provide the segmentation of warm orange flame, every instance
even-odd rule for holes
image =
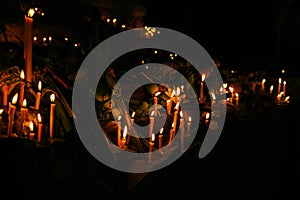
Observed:
[[[154,116],[154,111],[152,111],[150,116],[152,116],[150,117]]]
[[[34,130],[34,125],[32,121],[30,121],[29,127],[31,132]]]
[[[161,92],[157,92],[156,91],[155,96],[159,96],[157,95],[161,94]]]
[[[201,75],[202,81],[202,83],[205,79],[206,75],[205,73]]]
[[[16,104],[18,97],[18,93],[16,93],[13,98],[12,100],[12,104]]]
[[[155,140],[155,134],[153,132],[152,135],[151,141],[154,142]]]
[[[180,102],[178,102],[175,107],[176,111],[179,107]]]
[[[34,13],[35,15],[35,11],[32,7],[31,9],[29,9],[28,13],[28,17],[33,17]]]
[[[38,113],[37,118],[38,118],[38,122],[41,123],[42,121],[42,119],[40,113]]]
[[[131,116],[133,119],[135,115],[135,112],[133,112]]]
[[[127,135],[127,125],[125,125],[123,133],[123,138],[125,139]]]
[[[283,81],[281,80],[283,79],[279,78],[279,84]]]
[[[162,134],[164,129],[162,127],[160,130],[160,134]]]
[[[38,90],[41,91],[42,87],[42,82],[40,80],[38,83]]]
[[[20,74],[20,78],[22,79],[26,79],[25,78],[24,70],[21,70]]]
[[[27,106],[27,102],[25,98],[22,103],[22,106],[25,107]]]
[[[239,96],[239,94],[237,93],[235,93],[236,98],[240,97]]]
[[[183,113],[184,112],[180,111],[180,117],[183,118]]]
[[[209,119],[210,115],[210,113],[206,113],[206,119]]]
[[[263,79],[262,82],[265,83],[266,81],[266,79]]]
[[[192,121],[192,117],[190,115],[188,118],[188,122],[191,123]]]
[[[275,86],[271,85],[270,88],[271,93],[273,91],[273,87]]]
[[[50,101],[53,102],[55,101],[55,94],[53,92],[50,96]]]
[[[283,84],[286,85],[286,81],[283,81]]]
[[[4,110],[2,109],[0,109],[0,116],[2,114]]]

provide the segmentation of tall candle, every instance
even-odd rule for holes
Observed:
[[[39,110],[41,95],[42,83],[40,80],[38,83],[38,91],[36,96],[35,109],[38,110]]]
[[[170,115],[171,115],[172,102],[169,98],[167,101],[167,106],[166,104],[167,108],[167,114]]]
[[[161,149],[162,147],[163,131],[163,128],[161,128],[159,135],[159,147],[157,148]]]
[[[26,98],[25,100],[24,98],[21,109],[20,110],[20,121],[19,128],[19,132],[20,138],[23,134],[24,124],[24,122],[26,118],[28,113],[28,109],[26,108],[27,104]]]
[[[8,85],[4,84],[3,88],[2,86],[3,98],[3,106],[7,106],[7,102],[8,92]]]
[[[156,134],[152,133],[150,142],[149,143],[149,161],[152,161],[152,152],[154,147],[155,135]]]
[[[154,116],[157,116],[157,109],[158,100],[157,96],[162,92],[156,92],[154,95]]]
[[[24,96],[25,84],[24,79],[25,77],[24,70],[21,70],[20,76],[21,80],[19,86],[20,84],[19,93],[20,93],[19,96],[19,104],[21,108],[23,104]]]
[[[261,86],[262,91],[265,91],[265,85],[266,79],[263,79],[262,82],[262,88]]]
[[[172,122],[172,127],[170,131],[169,143],[171,143],[171,141],[172,141],[175,134],[174,122],[173,124]]]
[[[55,99],[55,95],[54,93],[50,95],[51,106],[50,109],[50,122],[49,135],[50,139],[53,139],[54,124],[55,112],[55,106],[56,108]]]
[[[150,120],[149,127],[149,140],[151,140],[153,130],[154,120],[154,111],[152,111],[150,116],[149,119]]]
[[[17,106],[13,105],[17,103],[18,95],[18,93],[16,93],[13,98],[12,101],[13,102],[9,104],[9,112],[8,121],[7,136],[10,137],[12,136],[12,130],[13,126],[14,118],[16,107]]]
[[[233,87],[229,87],[229,91],[231,92],[231,97],[229,101],[231,102],[229,103],[233,103],[234,93],[234,88]]]
[[[116,121],[117,125],[117,144],[120,148],[121,146],[121,116],[118,116],[117,123]]]
[[[280,94],[281,88],[281,84],[282,80],[283,79],[279,78],[278,85],[278,94]]]
[[[283,81],[283,95],[285,98],[286,94],[286,81]]]
[[[180,134],[181,138],[180,136],[181,142],[181,150],[183,153],[184,149],[184,135],[185,129],[184,124],[183,113],[181,109],[180,114]]]
[[[206,74],[202,74],[201,76],[200,91],[200,101],[203,101],[204,85],[204,82]]]
[[[188,117],[187,128],[187,135],[190,136],[191,126],[192,121],[192,117],[190,116]]]
[[[38,142],[41,142],[42,140],[42,128],[43,124],[42,123],[42,119],[40,114],[39,112],[37,116],[38,120]]]
[[[32,50],[33,36],[32,31],[33,33],[33,18],[32,18],[35,12],[34,9],[29,9],[28,14],[29,15],[25,15],[25,23],[24,36],[25,34],[24,43],[25,43],[24,48],[25,67],[25,75],[26,81],[31,83],[32,79]]]
[[[237,93],[235,93],[236,98],[235,99],[236,106],[240,105],[239,104],[239,94]]]
[[[126,149],[126,142],[127,130],[127,126],[126,125],[124,126],[123,137],[121,143],[121,147],[122,149]]]
[[[179,103],[181,102],[178,102],[175,107],[174,116],[173,120],[174,126],[175,131],[177,127],[177,121],[178,115]]]

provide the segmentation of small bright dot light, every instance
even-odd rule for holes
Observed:
[[[126,24],[125,26],[123,23],[122,28],[126,28]]]
[[[117,19],[115,17],[113,20],[113,23],[116,23],[117,21]]]
[[[37,37],[35,35],[33,39],[35,41],[37,41]]]
[[[157,51],[155,49],[154,54],[157,54]]]
[[[110,18],[108,18],[106,20],[108,24],[110,22]]]

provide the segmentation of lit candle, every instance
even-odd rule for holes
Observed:
[[[0,136],[2,133],[2,127],[3,125],[2,114],[4,110],[5,109],[0,109]]]
[[[8,121],[7,136],[10,137],[12,136],[12,131],[14,118],[16,107],[17,106],[13,105],[17,103],[18,95],[18,93],[16,93],[13,98],[12,101],[13,102],[9,104],[9,112]]]
[[[175,133],[174,123],[172,123],[172,127],[170,131],[169,143],[172,141]]]
[[[157,116],[157,107],[158,100],[157,96],[162,92],[156,92],[154,96],[154,116]]]
[[[152,159],[151,154],[152,156],[152,152],[154,147],[155,135],[156,134],[152,133],[151,140],[149,143],[149,161],[153,160]]]
[[[237,93],[235,93],[236,99],[235,97],[236,106],[238,106],[239,102],[239,94]]]
[[[174,129],[176,130],[177,124],[178,113],[179,105],[180,102],[178,102],[175,107],[174,116],[173,121],[174,125]]]
[[[270,87],[270,93],[274,92],[273,91],[274,86],[272,84]]]
[[[39,112],[37,116],[38,120],[38,142],[41,142],[42,140],[42,128],[43,124],[42,123],[42,119],[40,114]]]
[[[172,102],[169,98],[167,101],[167,114],[170,115],[171,115]]]
[[[286,96],[286,81],[283,81],[283,96]]]
[[[227,89],[227,85],[229,85],[227,83],[223,83],[223,88],[224,88],[223,92],[226,93]]]
[[[35,12],[35,10],[31,8],[29,10],[27,15],[25,15],[25,28],[24,32],[25,37],[24,42],[25,43],[24,48],[25,67],[25,73],[26,81],[30,82],[31,84],[32,78],[32,50],[33,36],[32,31],[33,33],[33,18],[32,18]]]
[[[234,94],[234,88],[233,87],[229,87],[229,90],[231,94],[231,97],[229,101],[230,101],[231,104],[233,102]]]
[[[281,88],[281,84],[282,80],[283,79],[279,78],[278,85],[278,94],[280,94]]]
[[[262,82],[262,87],[261,88],[263,92],[265,89],[265,85],[266,79],[263,79]]]
[[[2,86],[3,98],[3,106],[7,106],[7,102],[8,92],[8,85],[4,84],[3,88]]]
[[[19,99],[19,104],[21,108],[23,104],[24,95],[25,85],[24,79],[25,77],[24,70],[21,70],[20,77],[21,78],[19,92],[20,92]]]
[[[121,147],[122,149],[126,149],[126,142],[127,130],[127,126],[126,125],[124,126],[123,137],[121,143]]]
[[[35,109],[38,110],[39,110],[41,95],[42,83],[40,80],[38,83],[38,91],[36,96]]]
[[[203,92],[204,88],[204,82],[206,74],[202,74],[201,76],[200,91],[200,101],[203,101],[203,94],[204,90]]]
[[[181,138],[180,136],[181,142],[181,150],[183,153],[184,149],[184,124],[183,113],[181,109],[180,114],[180,134]]]
[[[192,117],[190,116],[188,117],[187,128],[187,135],[190,136],[190,130],[192,121]]]
[[[54,93],[50,95],[51,106],[50,109],[50,122],[49,135],[50,139],[53,139],[54,122],[55,113],[55,109],[56,105],[54,102],[55,102],[55,95]]]
[[[134,123],[135,112],[133,112],[131,116],[131,120],[130,118],[131,124],[135,124]]]
[[[154,111],[152,111],[150,116],[149,119],[150,120],[149,127],[149,140],[151,140],[153,130],[154,120]]]
[[[24,98],[21,109],[20,110],[20,121],[19,128],[19,132],[20,138],[23,134],[23,132],[24,122],[27,117],[28,113],[28,109],[26,108],[27,104],[26,98],[25,100]]]
[[[117,123],[116,121],[117,125],[117,144],[120,148],[121,146],[121,116],[118,116]]]
[[[210,113],[206,113],[205,119],[205,123],[208,124],[210,116]]]
[[[30,129],[29,138],[33,140],[35,136],[34,129],[34,125],[32,121],[30,121],[29,126]]]
[[[159,149],[163,148],[162,147],[163,131],[163,128],[161,128],[159,135]]]

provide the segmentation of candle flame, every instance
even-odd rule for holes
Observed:
[[[18,93],[16,93],[13,98],[12,100],[12,104],[16,104],[18,97]]]
[[[180,111],[180,117],[183,118],[183,113],[184,112]]]
[[[152,133],[151,141],[154,142],[155,140],[155,135],[156,134]]]
[[[290,96],[287,96],[285,99],[285,101],[288,101],[290,98]]]
[[[27,106],[27,100],[25,98],[22,103],[22,106],[25,107]]]
[[[164,129],[165,128],[161,128],[160,130],[160,134],[162,134]],[[3,110],[3,109],[2,108],[2,110]]]
[[[4,110],[2,109],[0,109],[0,116],[2,114]]]
[[[202,82],[205,80],[206,74],[204,72],[201,76]]]
[[[273,91],[273,87],[275,86],[271,85],[270,88],[271,93]]]
[[[230,86],[229,89],[232,94],[234,90],[234,88]]]
[[[127,125],[125,125],[124,128],[123,135],[124,140],[125,139],[127,135]]]
[[[175,94],[175,90],[173,90],[171,96],[172,98]]]
[[[150,116],[152,116],[150,117],[154,116],[154,111],[152,111]]]
[[[180,94],[180,87],[177,87],[176,90],[176,95],[179,96]]]
[[[223,83],[223,88],[226,89],[227,87],[227,83]]]
[[[120,121],[121,120],[121,116],[118,116],[117,120]]]
[[[38,122],[41,123],[42,121],[42,119],[40,113],[37,114]]]
[[[283,79],[279,78],[279,84],[281,84],[282,80]]]
[[[262,83],[265,83],[266,81],[266,79],[264,79],[263,78]]]
[[[55,94],[53,92],[50,96],[50,101],[53,102],[55,101]]]
[[[172,124],[172,128],[174,128],[174,121]]]
[[[31,120],[29,126],[31,132],[32,132],[34,128],[33,124],[34,125],[32,121]]]
[[[192,122],[192,117],[190,115],[188,118],[188,122],[192,123],[190,122]]]
[[[33,17],[34,13],[35,15],[35,10],[32,8],[30,8],[28,12],[28,17]]]
[[[25,76],[23,68],[20,73],[20,77],[23,81],[25,78]]]
[[[135,112],[133,112],[131,116],[133,119],[135,115]]]
[[[208,120],[210,116],[210,113],[206,113],[206,119]]]
[[[212,99],[215,100],[216,100],[216,97],[214,93],[212,93]]]
[[[286,81],[283,81],[283,84],[286,85]]]
[[[236,98],[240,97],[239,96],[239,94],[237,93],[235,93]]]
[[[180,102],[178,102],[175,107],[176,110],[178,110]]]
[[[42,82],[40,80],[38,83],[38,90],[41,91],[42,87]]]
[[[156,91],[155,96],[157,96],[161,94],[161,92],[157,92]]]

